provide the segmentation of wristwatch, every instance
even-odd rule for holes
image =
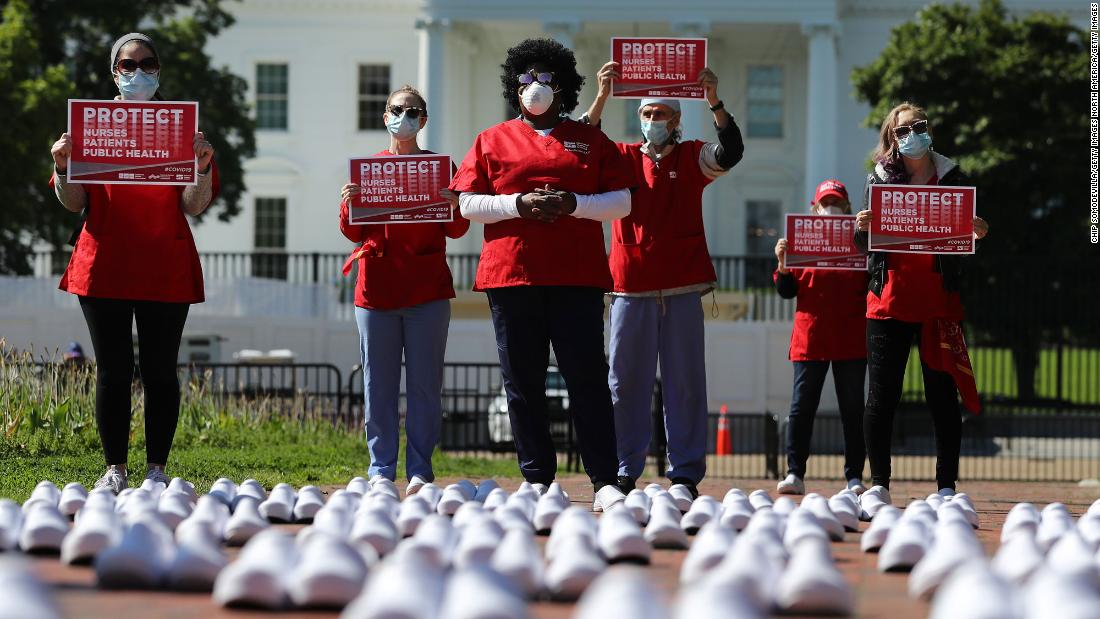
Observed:
[[[724,109],[724,103],[721,99],[718,103],[713,106],[709,107],[710,111],[715,112],[720,111],[718,110]]]

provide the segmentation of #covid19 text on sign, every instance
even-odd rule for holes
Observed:
[[[198,104],[194,102],[168,101],[121,101],[69,100],[68,131],[72,140],[72,150],[67,171],[67,182],[78,183],[168,185],[194,185],[197,181],[197,162],[194,146],[194,137],[198,130]]]
[[[875,184],[870,186],[869,202],[873,213],[869,233],[869,250],[874,251],[938,254],[974,254],[973,220],[976,210],[976,187],[964,187]]]
[[[630,98],[650,98],[703,99],[705,95],[703,87],[699,85],[699,75],[707,65],[707,39],[614,37],[612,41],[612,60],[619,63],[621,77],[613,81],[612,96]]]
[[[785,236],[787,243],[785,266],[789,268],[808,268],[834,270],[866,270],[866,255],[853,243],[856,229],[856,219],[854,215],[815,215],[787,214],[786,219],[786,227]]]
[[[450,222],[453,217],[451,203],[439,194],[450,185],[452,168],[450,157],[445,155],[407,155],[358,158],[350,160],[350,181],[360,187],[360,193],[352,197],[349,207],[349,224],[384,224],[432,222]]]

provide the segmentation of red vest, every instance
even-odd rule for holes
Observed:
[[[598,128],[566,119],[556,126],[548,136],[542,136],[518,118],[494,126],[479,134],[450,186],[453,191],[495,195],[524,193],[546,186],[579,194],[596,194],[635,187],[634,175],[614,144]],[[475,283],[475,290],[524,285],[553,286],[585,286],[611,290],[612,283],[604,247],[602,223],[596,221],[565,216],[552,223],[516,218],[485,225],[482,252]]]
[[[103,298],[181,303],[200,303],[205,300],[202,270],[192,233],[180,205],[184,187],[144,185],[84,184],[88,200],[87,218],[80,233],[67,268],[59,285],[60,289],[76,295]],[[216,165],[211,163],[213,197],[217,196],[220,184]]]
[[[865,295],[868,283],[868,274],[863,271],[846,271],[811,269],[793,269],[791,273],[798,283],[796,311],[790,344],[789,357],[790,361],[840,360],[866,359],[866,342]]]
[[[677,144],[662,160],[659,166],[641,151],[641,144],[616,144],[634,170],[638,187],[632,194],[631,215],[613,222],[610,266],[616,292],[642,292],[674,288],[715,281],[716,275],[707,247],[702,216],[702,192],[711,181],[699,168],[699,155],[706,142],[696,140]]]

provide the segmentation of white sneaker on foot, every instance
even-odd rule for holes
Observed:
[[[418,475],[414,475],[410,480],[407,486],[405,494],[409,496],[417,494],[425,484],[430,483]]]
[[[866,515],[868,519],[873,519],[876,513],[883,507],[891,504],[891,497],[888,489],[877,484],[860,496],[860,504],[861,508]]]
[[[154,483],[162,483],[166,489],[173,479],[166,474],[163,468],[159,467],[149,467],[145,479]]]
[[[608,484],[595,493],[592,512],[602,512],[607,510],[616,505],[625,501],[626,497],[616,485],[612,484]]]
[[[800,478],[793,474],[789,474],[786,478],[777,484],[777,491],[779,494],[790,495],[805,495],[805,488],[804,481]]]
[[[126,473],[111,465],[102,477],[95,482],[93,489],[106,488],[111,490],[117,496],[120,492],[128,487],[128,482]]]
[[[862,483],[863,482],[859,479],[854,478],[847,481],[847,489],[848,489],[859,495],[863,494],[867,489]]]

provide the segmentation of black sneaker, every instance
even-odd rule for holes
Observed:
[[[636,488],[636,480],[628,476],[618,476],[616,484],[624,494],[630,494],[628,493]]]
[[[699,494],[696,483],[686,478],[673,478],[669,481],[674,485],[679,484],[685,486],[691,494],[693,499],[698,498]]]

